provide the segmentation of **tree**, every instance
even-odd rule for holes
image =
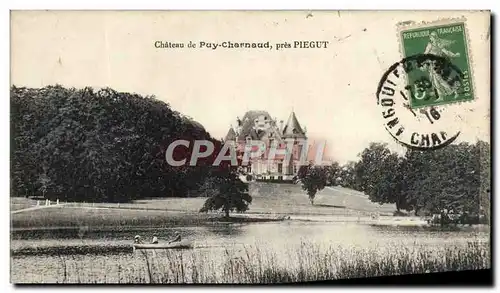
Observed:
[[[404,160],[399,158],[397,154],[391,152],[388,148],[386,144],[376,143],[371,143],[369,147],[364,150],[360,155],[360,159],[355,168],[355,173],[358,180],[360,182],[362,191],[368,194],[370,200],[381,204],[388,203],[395,203],[398,213],[401,209],[405,209],[408,207],[405,200],[403,191],[404,185],[403,164]]]
[[[298,173],[300,179],[302,183],[302,188],[307,192],[311,205],[314,205],[314,199],[317,192],[321,190],[326,186],[327,182],[327,172],[325,167],[319,166],[315,166],[310,164],[302,166]]]
[[[337,181],[341,186],[353,189],[360,191],[362,191],[362,189],[358,183],[357,180],[355,172],[355,167],[356,163],[352,161],[351,161],[340,167],[338,174]]]
[[[217,172],[219,173],[216,177],[216,182],[219,187],[218,192],[206,200],[203,206],[199,211],[202,212],[221,210],[225,213],[225,217],[228,218],[231,211],[243,212],[247,210],[252,201],[252,197],[248,194],[248,185],[240,180],[236,171],[234,168],[227,168],[225,172],[224,170]]]
[[[362,152],[360,160],[356,165],[357,176],[362,183],[364,192],[368,194],[372,201],[383,203],[387,202],[396,204],[397,209],[414,210],[416,214],[441,214],[442,224],[446,224],[452,218],[460,217],[462,222],[478,222],[481,215],[486,215],[489,209],[490,162],[489,143],[479,142],[475,144],[463,143],[455,144],[433,151],[427,151],[407,150],[404,157],[399,157],[391,153],[383,144],[373,144]]]
[[[490,203],[491,197],[491,153],[490,144],[486,142],[482,141],[478,141],[476,145],[477,150],[479,157],[479,164],[480,172],[479,170],[480,184],[480,194],[479,198],[481,215],[485,217],[487,223],[491,222],[490,221],[490,215],[491,207]]]
[[[211,176],[207,176],[207,177],[204,182],[200,184],[198,190],[195,191],[201,196],[204,197],[212,197],[217,195],[219,189],[217,179]]]
[[[191,190],[196,190],[210,174],[211,165],[185,166],[176,167],[168,165],[165,159],[165,151],[172,142],[178,139],[184,139],[191,142],[197,139],[202,139],[216,142],[199,123],[171,109],[169,105],[152,97],[148,97],[106,89],[95,90],[89,87],[82,89],[67,89],[60,86],[51,86],[35,89],[12,86],[11,91],[11,196],[41,196],[51,199],[64,199],[70,201],[88,201],[121,202],[147,197],[188,196]],[[193,147],[175,149],[180,159],[189,158]]]
[[[327,185],[330,186],[334,186],[340,183],[339,177],[341,169],[341,168],[339,164],[340,163],[334,162],[330,165],[325,167],[327,179]]]
[[[408,204],[417,214],[421,211],[432,214],[440,214],[444,217],[448,217],[448,214],[471,216],[478,218],[480,213],[482,191],[486,189],[483,182],[488,182],[488,180],[483,181],[481,165],[480,151],[479,147],[483,142],[474,145],[463,143],[432,151],[408,151],[405,155],[405,165],[404,180],[406,184],[404,192]]]

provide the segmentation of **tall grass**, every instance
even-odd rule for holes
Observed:
[[[242,249],[222,249],[217,252],[192,250],[186,251],[165,251],[161,252],[145,251],[137,251],[129,263],[112,263],[102,262],[101,267],[92,269],[98,274],[90,273],[84,269],[81,262],[67,257],[59,268],[58,282],[65,283],[79,282],[88,283],[282,283],[394,275],[423,273],[490,268],[490,244],[472,240],[464,245],[436,247],[426,245],[408,246],[403,245],[379,248],[347,248],[330,246],[325,249],[316,244],[304,243],[298,247],[280,251],[267,248],[263,249],[258,246],[246,246]]]

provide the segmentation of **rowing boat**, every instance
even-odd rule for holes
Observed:
[[[179,242],[169,243],[149,244],[135,244],[133,245],[134,249],[187,249],[192,248],[192,246],[190,242],[186,241],[181,241]]]

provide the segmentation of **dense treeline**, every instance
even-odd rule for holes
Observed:
[[[388,203],[394,203],[397,209],[396,214],[401,214],[401,210],[412,211],[418,215],[440,214],[444,218],[451,218],[456,215],[475,218],[467,222],[477,222],[481,214],[487,221],[490,216],[491,155],[489,142],[479,141],[475,144],[463,143],[449,146],[433,151],[421,151],[407,150],[404,157],[390,151],[386,144],[373,143],[359,154],[359,161],[340,166],[336,163],[321,168],[326,176],[324,180],[326,185],[340,185],[364,192],[369,196],[370,200],[381,204]],[[302,179],[305,187],[307,182],[317,182],[320,177],[316,176],[309,178]],[[305,169],[314,168],[306,165]],[[303,174],[309,174],[304,169]]]
[[[360,161],[356,164],[355,171],[360,189],[368,194],[372,201],[380,203],[395,203],[397,210],[413,211],[417,214],[441,214],[445,217],[449,214],[477,217],[481,214],[489,217],[490,175],[490,148],[488,143],[480,141],[474,144],[464,143],[449,146],[433,151],[418,151],[408,150],[404,156],[400,157],[390,152],[384,144],[372,144],[362,152]]]
[[[95,90],[91,88],[77,89],[69,89],[59,86],[51,86],[39,89],[11,87],[11,196],[35,196],[72,201],[97,201],[116,202],[148,197],[189,196],[203,185],[213,171],[209,166],[212,157],[201,160],[196,167],[186,166],[174,167],[167,164],[165,158],[165,152],[168,145],[175,140],[180,139],[191,141],[198,139],[211,140],[218,149],[221,145],[219,141],[213,139],[200,124],[171,109],[169,105],[152,97],[144,97],[134,94],[118,92],[108,89]],[[192,149],[177,148],[173,158],[188,158]]]

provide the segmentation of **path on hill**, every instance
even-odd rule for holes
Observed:
[[[65,205],[63,204],[54,204],[56,205],[51,205],[45,206],[47,205],[35,206],[23,209],[11,211],[11,214],[15,214],[23,212],[31,211],[36,210],[53,207],[61,207]]]
[[[338,187],[332,187],[328,186],[325,188],[327,188],[334,191],[348,195],[357,196],[365,199],[369,199],[367,198],[369,197],[364,194],[359,192],[346,189]]]

